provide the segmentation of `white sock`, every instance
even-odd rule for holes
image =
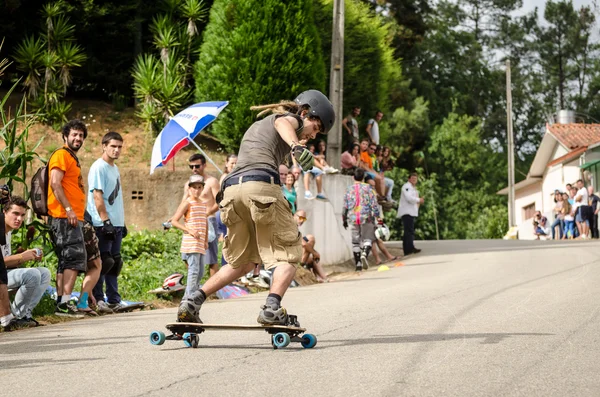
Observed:
[[[9,323],[14,317],[11,312],[11,314],[6,315],[2,317],[0,317],[0,325],[4,327],[5,325],[6,327]]]
[[[71,297],[70,295],[62,295],[61,299],[61,303],[65,303],[70,301]]]

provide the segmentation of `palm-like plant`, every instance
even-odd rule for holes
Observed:
[[[179,46],[180,44],[177,38],[177,32],[176,25],[171,21],[169,17],[165,15],[162,15],[154,18],[151,26],[151,30],[154,35],[154,43],[160,51],[161,57],[164,67],[164,73],[166,73],[166,65],[169,60],[169,55],[173,48]]]
[[[53,48],[53,43],[52,39],[54,35],[55,26],[54,21],[55,18],[62,14],[63,6],[64,5],[62,1],[58,1],[54,3],[48,3],[44,5],[41,12],[45,19],[46,23],[46,33],[48,49],[50,52]]]
[[[45,69],[44,80],[44,96],[45,102],[49,103],[49,99],[52,95],[49,96],[48,90],[49,86],[54,80],[54,74],[59,66],[59,61],[58,57],[55,52],[45,52],[42,57],[43,65]]]
[[[56,53],[60,70],[60,78],[63,88],[63,93],[66,93],[66,89],[70,85],[72,80],[71,69],[75,67],[80,67],[87,58],[83,51],[82,47],[77,44],[70,42],[59,42]]]
[[[198,30],[197,23],[205,20],[208,14],[208,9],[203,0],[185,0],[181,7],[181,14],[187,21],[187,27],[186,31],[187,35],[186,75],[186,81],[188,76],[191,72],[191,50],[194,39],[198,34]]]
[[[21,71],[25,73],[25,79],[23,83],[28,92],[28,94],[34,98],[38,96],[41,79],[42,71],[44,67],[45,42],[40,38],[34,38],[33,36],[29,36],[22,41],[17,47],[14,57],[17,65],[17,70]]]
[[[0,76],[2,76],[3,75],[5,70],[10,64],[8,60],[9,59],[4,58],[2,59],[0,59]],[[0,43],[0,50],[2,49],[4,42],[4,38]]]
[[[161,77],[160,73],[159,62],[153,55],[143,54],[137,58],[133,68],[134,88],[135,97],[140,100],[143,104],[152,103],[156,103],[159,90],[159,86]]]

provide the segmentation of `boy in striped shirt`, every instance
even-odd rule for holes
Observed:
[[[173,227],[180,229],[184,232],[182,239],[181,247],[182,259],[187,263],[188,269],[187,287],[184,298],[190,296],[199,289],[199,283],[203,276],[205,267],[204,258],[208,244],[208,235],[207,222],[208,208],[207,204],[201,201],[200,198],[204,185],[204,177],[195,174],[190,177],[189,182],[188,197],[182,202],[171,220]],[[185,216],[185,221],[181,225],[180,220],[182,216]]]

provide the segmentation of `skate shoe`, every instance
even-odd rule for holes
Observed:
[[[355,269],[356,272],[361,272],[363,268],[362,267],[361,265],[357,265]]]
[[[199,312],[201,305],[197,305],[191,300],[182,300],[178,309],[177,316],[177,322],[181,322],[198,323],[203,324],[199,316]]]
[[[275,309],[267,305],[263,305],[257,319],[257,322],[264,325],[287,325],[288,321],[288,315],[286,309],[282,307]]]
[[[363,269],[366,270],[369,268],[368,260],[367,259],[367,255],[366,255],[363,253],[362,253],[360,258],[362,266]]]

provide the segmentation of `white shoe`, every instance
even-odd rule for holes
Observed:
[[[311,200],[315,198],[313,195],[310,191],[306,191],[304,195],[304,198],[307,200]]]

